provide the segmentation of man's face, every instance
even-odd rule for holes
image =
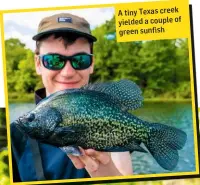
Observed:
[[[46,94],[47,96],[60,90],[68,89],[73,88],[79,88],[85,85],[89,82],[89,77],[93,72],[93,65],[94,61],[92,64],[89,68],[82,70],[76,70],[75,71],[68,60],[64,68],[56,71],[47,69],[45,68],[39,58],[40,57],[36,57],[36,70],[37,74],[41,75],[44,86],[46,89]],[[78,38],[74,43],[69,45],[68,45],[66,49],[63,43],[63,42],[60,38],[56,39],[52,36],[47,39],[43,41],[42,42],[40,48],[40,55],[42,55],[52,53],[57,53],[63,55],[70,56],[75,54],[84,52],[89,54],[91,50],[90,49],[90,45],[86,38]]]

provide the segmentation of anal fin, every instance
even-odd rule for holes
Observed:
[[[145,149],[140,146],[137,142],[133,141],[124,146],[118,146],[108,147],[103,151],[114,152],[118,152],[133,151],[137,151],[145,153],[148,153]]]

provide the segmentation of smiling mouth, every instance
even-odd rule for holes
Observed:
[[[78,82],[59,82],[57,83],[69,84],[76,84]]]
[[[56,81],[57,83],[61,84],[70,85],[74,85],[78,83],[79,82],[68,82]]]

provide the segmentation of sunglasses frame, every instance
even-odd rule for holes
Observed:
[[[50,53],[48,54],[38,55],[40,60],[41,60],[42,63],[45,68],[51,70],[55,71],[62,70],[65,66],[68,61],[69,61],[73,69],[78,70],[84,70],[88,68],[92,65],[93,60],[92,59],[93,54],[85,53],[78,53],[70,56],[62,55],[58,53]],[[48,55],[56,55],[62,58],[64,62],[64,63],[63,67],[59,69],[53,69],[48,67],[44,65],[45,60],[44,59],[45,55],[46,56]],[[90,64],[87,68],[79,69],[74,68],[74,66],[72,64],[72,59],[77,56],[81,56],[79,55],[85,55],[90,57]]]

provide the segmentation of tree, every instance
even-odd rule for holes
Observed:
[[[40,86],[41,88],[41,84],[40,79],[37,75],[35,71],[34,60],[34,54],[31,50],[26,48],[24,43],[23,43],[18,39],[12,39],[5,40],[6,56],[7,78],[8,88],[8,93],[10,98],[13,97],[11,98],[17,99],[23,97],[27,97],[22,95],[32,95],[35,89]]]
[[[153,98],[157,97],[172,98],[191,98],[190,88],[189,61],[187,42],[187,39],[156,40],[146,41],[118,42],[116,41],[115,24],[115,19],[114,16],[111,20],[93,30],[93,34],[97,37],[98,42],[94,44],[95,69],[95,73],[92,75],[91,82],[100,81],[112,81],[124,78],[135,81],[143,90],[145,98]]]

